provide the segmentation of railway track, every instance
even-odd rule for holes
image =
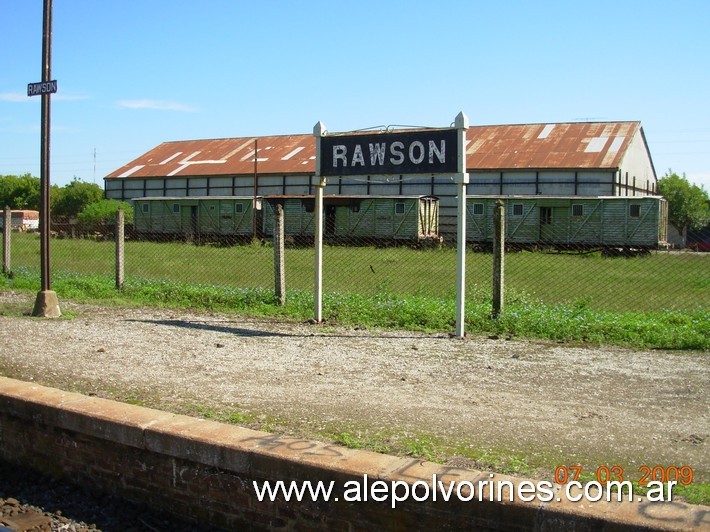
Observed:
[[[187,522],[164,512],[91,490],[87,487],[48,477],[8,463],[0,462],[0,532],[14,531],[57,531],[76,532],[113,531],[129,532],[162,531],[181,532],[214,530],[191,522]]]

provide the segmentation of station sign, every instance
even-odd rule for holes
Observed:
[[[52,80],[52,81],[32,83],[28,84],[27,89],[27,96],[34,96],[38,95],[56,93],[57,91],[57,80]]]
[[[457,129],[449,129],[429,129],[368,134],[328,135],[320,137],[321,175],[325,176],[413,174],[420,173],[457,173],[458,153]]]

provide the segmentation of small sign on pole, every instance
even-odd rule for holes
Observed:
[[[45,94],[52,94],[57,92],[57,80],[50,80],[52,81],[31,83],[27,87],[27,95],[28,97]]]

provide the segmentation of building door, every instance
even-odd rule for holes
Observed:
[[[192,241],[197,237],[198,221],[198,205],[182,205],[182,225],[186,240],[188,241]]]
[[[325,222],[324,235],[327,237],[331,237],[335,235],[336,217],[336,205],[324,205],[325,217]]]
[[[197,235],[198,225],[198,206],[191,206],[190,217],[190,229],[193,235]]]
[[[553,241],[553,207],[540,207],[539,210],[540,236],[540,240],[543,242],[549,242]]]

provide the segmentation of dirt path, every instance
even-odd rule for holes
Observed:
[[[443,439],[500,456],[509,453],[531,464],[584,464],[589,468],[620,463],[627,469],[629,480],[639,480],[638,466],[691,465],[699,479],[710,480],[709,424],[710,356],[706,353],[626,350],[619,348],[591,348],[547,343],[481,338],[459,340],[440,335],[350,329],[153,309],[111,309],[62,303],[75,316],[71,319],[43,320],[17,316],[0,316],[0,373],[56,386],[91,391],[101,396],[125,398],[132,392],[164,408],[196,403],[210,408],[235,407],[242,411],[276,416],[289,421],[284,429],[310,436],[329,428],[354,434]],[[29,309],[33,302],[27,295],[0,292],[0,303]]]

